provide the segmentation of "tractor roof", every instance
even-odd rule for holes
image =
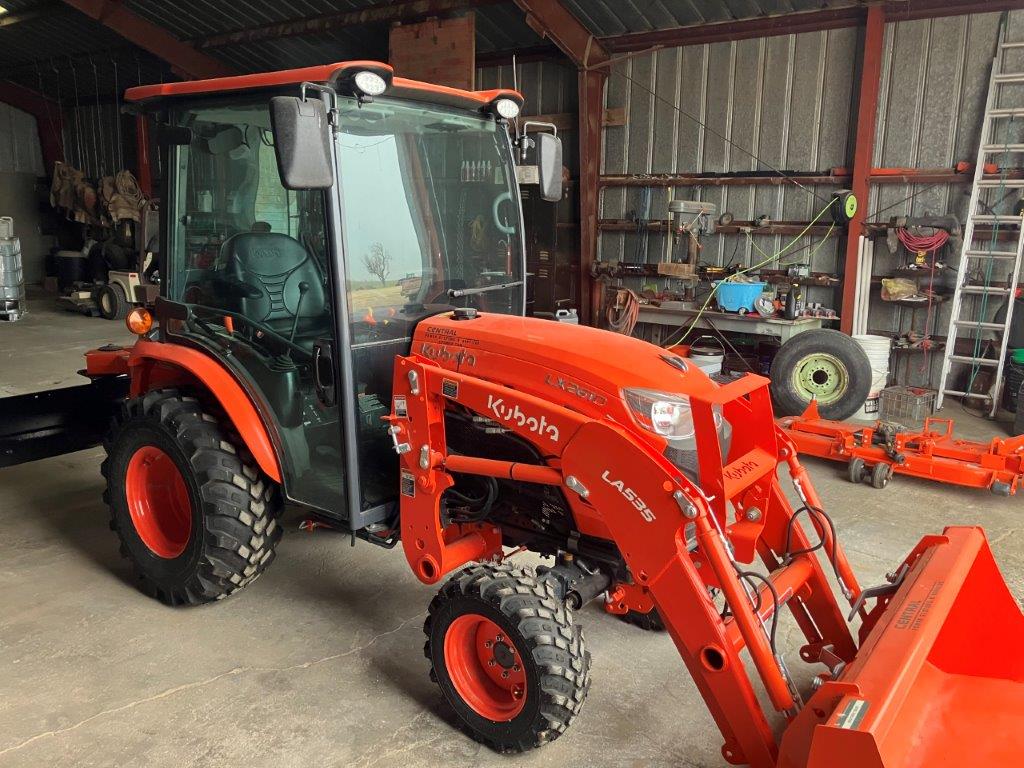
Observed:
[[[501,98],[510,98],[522,104],[522,96],[516,91],[509,89],[497,89],[482,91],[472,91],[396,77],[391,66],[380,62],[355,60],[301,68],[218,78],[139,86],[128,89],[124,98],[132,102],[150,102],[192,96],[272,89],[309,82],[336,85],[351,78],[356,72],[369,69],[382,75],[390,83],[386,95],[468,109],[479,109]]]

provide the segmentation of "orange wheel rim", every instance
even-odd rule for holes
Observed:
[[[455,619],[449,627],[444,637],[444,656],[447,672],[458,694],[475,713],[495,722],[505,722],[513,719],[524,709],[526,697],[526,677],[521,655],[504,630],[492,621],[479,614],[465,614]]]
[[[129,459],[125,482],[127,505],[133,525],[142,542],[155,554],[161,558],[172,559],[183,553],[191,537],[192,510],[188,491],[184,478],[169,455],[155,446],[142,446]]]

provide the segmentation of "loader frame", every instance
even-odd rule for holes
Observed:
[[[636,426],[601,421],[554,403],[473,375],[442,368],[427,358],[414,355],[396,359],[391,429],[401,460],[401,538],[410,567],[422,582],[433,583],[472,560],[502,558],[503,531],[489,522],[444,526],[440,506],[443,493],[453,485],[452,472],[564,487],[579,533],[615,542],[634,580],[617,598],[653,601],[723,735],[722,755],[732,764],[775,765],[780,748],[739,654],[746,649],[775,709],[794,719],[803,703],[778,649],[773,647],[774,614],[786,605],[806,637],[799,655],[806,663],[823,662],[835,673],[854,658],[857,648],[816,551],[823,548],[849,601],[855,605],[862,591],[823,513],[819,502],[791,443],[772,422],[767,379],[753,375],[692,400],[698,439],[703,490],[683,475]],[[454,403],[490,419],[530,442],[545,459],[542,464],[525,464],[447,453],[444,410]],[[714,414],[717,407],[735,428],[729,457],[716,450]],[[804,506],[798,511],[791,506],[774,471],[780,461],[787,465],[791,481]],[[822,542],[816,546],[797,522],[798,513],[813,517]],[[771,575],[759,581],[739,564],[762,560]],[[724,619],[710,596],[720,590],[731,614]],[[501,380],[501,371],[489,367],[487,378]]]

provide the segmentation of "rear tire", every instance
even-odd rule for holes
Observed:
[[[118,283],[108,283],[98,288],[95,298],[101,317],[110,320],[122,320],[126,318],[130,310],[131,306],[123,289]]]
[[[431,676],[473,737],[500,752],[523,752],[553,740],[563,733],[578,715],[588,691],[590,658],[579,626],[573,623],[571,613],[548,580],[538,580],[532,571],[510,565],[473,564],[452,576],[432,600],[424,627],[427,638],[424,652],[432,664]]]
[[[111,527],[119,536],[121,554],[131,562],[142,591],[168,605],[198,605],[227,597],[257,579],[270,564],[282,532],[277,520],[283,507],[277,486],[261,474],[251,457],[240,452],[214,418],[202,410],[197,400],[169,389],[152,391],[126,403],[105,444],[107,457],[101,468],[108,485],[103,496],[111,511]]]

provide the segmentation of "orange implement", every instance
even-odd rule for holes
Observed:
[[[840,422],[820,418],[816,405],[813,401],[801,416],[780,418],[777,423],[794,443],[801,454],[845,462],[861,461],[867,471],[882,463],[889,467],[889,474],[901,474],[969,487],[986,488],[999,495],[1014,495],[1024,482],[1024,437],[996,437],[986,443],[956,438],[953,433],[953,420],[928,417],[920,430],[894,429],[883,422]],[[851,468],[851,479],[856,479]]]
[[[896,594],[880,600],[865,622],[866,634],[856,657],[837,678],[822,685],[783,736],[779,766],[819,768],[915,768],[919,766],[1020,766],[1024,748],[1024,731],[1020,727],[1024,703],[1024,657],[1005,643],[1024,637],[1024,617],[999,572],[983,532],[978,528],[950,527],[942,535],[923,538],[896,574]]]

